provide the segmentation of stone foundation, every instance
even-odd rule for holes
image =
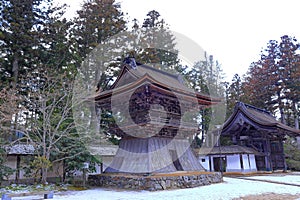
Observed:
[[[98,186],[103,187],[120,189],[137,190],[145,190],[152,191],[172,189],[189,188],[212,184],[213,183],[218,183],[223,181],[221,173],[217,172],[180,172],[178,173],[163,174],[145,175],[139,175],[117,174],[107,174],[91,175],[88,177],[88,181],[89,185],[94,186]]]

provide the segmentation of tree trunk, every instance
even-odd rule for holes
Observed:
[[[41,180],[42,184],[47,184],[47,175],[48,169],[46,168],[42,168],[42,179]]]
[[[284,112],[284,108],[281,97],[280,96],[281,91],[280,89],[277,93],[278,102],[278,106],[280,113],[281,123],[286,124],[286,120]]]
[[[293,102],[293,109],[294,119],[295,125],[295,129],[299,129],[299,117],[297,103],[295,102]]]
[[[20,176],[20,164],[21,160],[20,155],[17,155],[16,171],[16,177],[15,178],[16,184],[19,184]]]
[[[13,76],[14,80],[13,79],[12,85],[13,89],[16,89],[17,81],[18,83],[19,68],[18,59],[18,55],[15,55],[14,58],[12,72],[13,72]]]
[[[66,165],[65,167],[66,164],[64,159],[63,161],[63,173],[62,182],[65,183],[66,179],[66,170],[65,172],[66,169]]]

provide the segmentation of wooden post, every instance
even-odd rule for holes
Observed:
[[[83,172],[83,187],[87,186],[86,185],[86,178],[87,170],[89,167],[89,163],[87,162],[84,163]]]
[[[103,162],[101,162],[100,165],[100,173],[102,174],[104,170],[103,169]]]
[[[280,148],[282,152],[283,160],[284,164],[283,162],[284,166],[284,170],[282,171],[286,172],[287,170],[287,166],[285,156],[283,143],[283,139],[281,138],[279,142]]]
[[[87,186],[86,185],[86,169],[84,167],[83,172],[83,187]]]
[[[20,174],[20,164],[21,160],[20,155],[17,154],[16,157],[17,155],[16,159],[17,157],[16,168],[16,175],[15,180],[16,178],[15,182],[16,180],[16,184],[19,184]]]
[[[208,156],[209,162],[209,171],[212,172],[213,171],[212,168],[211,160],[211,156]]]
[[[271,156],[271,153],[270,142],[267,138],[264,143],[264,149],[266,154],[265,158],[266,164],[266,170],[269,171],[273,171]]]

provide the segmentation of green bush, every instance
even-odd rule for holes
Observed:
[[[284,147],[284,151],[287,158],[286,161],[288,168],[289,169],[293,170],[300,171],[300,149],[297,148],[297,144],[295,139],[291,138],[288,138],[285,142]]]

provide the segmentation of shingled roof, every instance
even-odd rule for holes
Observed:
[[[12,155],[32,155],[36,153],[35,150],[34,146],[30,144],[14,144],[16,145],[9,146],[5,146],[4,149],[5,149],[7,154]]]
[[[180,94],[194,98],[196,98],[201,101],[203,105],[209,105],[219,103],[220,99],[210,97],[210,96],[199,93],[194,90],[187,87],[184,82],[180,74],[172,74],[168,72],[146,65],[140,64],[136,64],[136,67],[133,67],[129,64],[124,63],[121,72],[114,83],[109,90],[103,91],[97,95],[96,100],[104,98],[112,94],[112,92],[115,94],[121,93],[127,91],[132,88],[134,88],[144,82],[148,82],[157,86],[161,88],[164,88],[168,90],[175,91]]]
[[[255,129],[264,130],[268,130],[275,133],[281,133],[293,136],[300,136],[300,130],[290,127],[278,121],[271,113],[267,111],[241,102],[237,102],[235,106],[233,114],[228,118],[228,120],[224,123],[222,133],[223,135],[228,134],[231,132],[235,132],[243,126],[243,124],[246,124],[255,128]]]
[[[220,147],[216,146],[212,148],[202,147],[201,149],[197,150],[197,154],[200,155],[218,155],[223,154],[221,155],[239,154],[249,154],[260,155],[262,154],[258,152],[252,148],[247,147],[243,146],[235,145],[232,145],[228,146],[222,146]]]
[[[120,87],[137,80],[145,75],[147,75],[155,79],[159,82],[163,83],[171,87],[181,89],[187,89],[186,85],[185,87],[181,76],[182,75],[176,74],[172,74],[162,70],[146,65],[136,65],[139,67],[134,68],[134,69],[127,65],[124,65],[120,74],[118,78],[112,86],[111,89],[118,87]],[[125,73],[128,78],[130,77],[131,81],[125,78],[123,81],[120,81],[120,78],[125,76]],[[124,80],[126,81],[128,82],[124,82]]]

